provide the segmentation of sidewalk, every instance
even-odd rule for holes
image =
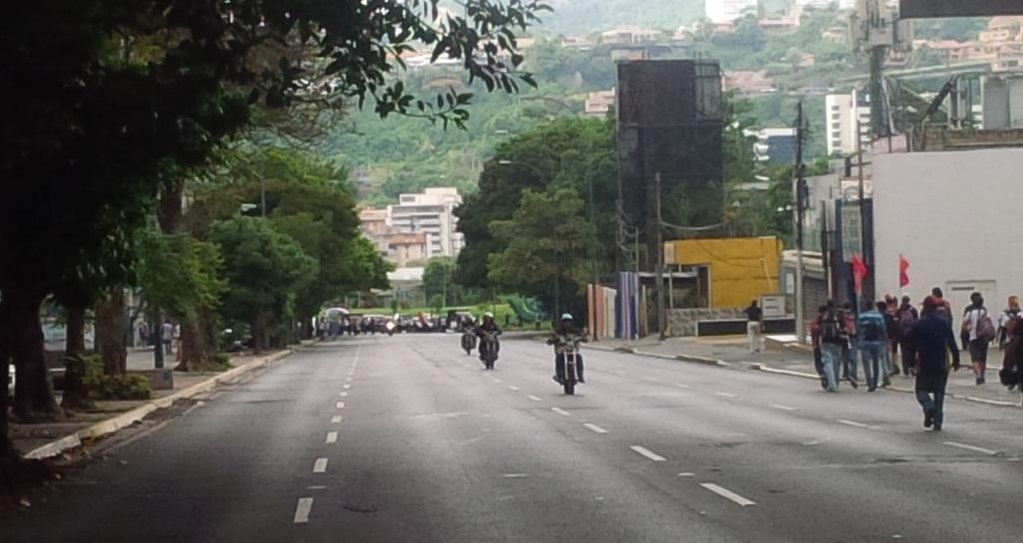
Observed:
[[[293,351],[288,349],[266,353],[260,356],[248,355],[233,356],[231,360],[232,369],[221,372],[174,372],[174,388],[170,390],[154,390],[150,400],[136,401],[96,401],[94,409],[87,412],[76,412],[66,422],[34,424],[11,424],[11,433],[16,447],[25,457],[40,459],[58,455],[65,451],[79,447],[83,441],[95,440],[135,423],[155,411],[169,407],[176,401],[190,398],[212,389],[223,382],[232,380],[290,355]],[[153,369],[153,351],[131,350],[128,359],[128,370]],[[165,359],[165,367],[173,368],[175,364],[172,356]]]
[[[587,347],[608,350],[631,350],[636,354],[647,355],[720,366],[731,366],[818,380],[814,367],[812,353],[797,346],[775,343],[776,349],[769,349],[757,354],[750,354],[746,338],[733,336],[720,338],[669,338],[661,343],[655,336],[633,341],[607,339],[586,345]],[[1010,392],[999,383],[997,374],[1000,364],[993,355],[987,371],[987,385],[975,386],[973,373],[967,360],[961,369],[951,376],[947,390],[950,397],[1001,406],[1021,406],[1021,396],[1019,392]],[[913,380],[902,376],[894,376],[890,390],[908,393],[913,393]],[[862,364],[859,364],[858,374],[863,377]]]

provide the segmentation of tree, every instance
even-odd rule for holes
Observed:
[[[434,257],[427,261],[423,274],[423,288],[426,299],[431,300],[437,295],[441,296],[442,301],[442,305],[453,303],[456,298],[451,295],[455,289],[454,275],[455,263],[453,259],[449,257]]]
[[[227,280],[227,287],[222,301],[223,315],[238,322],[250,323],[256,352],[275,346],[281,346],[280,326],[287,327],[294,315],[295,305],[299,292],[315,279],[318,266],[316,260],[303,252],[300,245],[288,236],[274,230],[267,221],[249,217],[237,217],[214,225],[210,234],[210,240],[218,245],[224,260],[224,276]],[[276,326],[277,330],[275,341],[271,342],[271,336]]]
[[[542,192],[528,189],[523,192],[520,206],[510,221],[495,221],[490,225],[494,235],[506,243],[506,249],[491,255],[488,260],[489,277],[498,285],[542,300],[547,308],[570,308],[577,312],[585,302],[580,293],[589,276],[588,255],[593,232],[592,227],[584,218],[585,204],[574,189],[558,188]]]
[[[490,90],[517,91],[519,81],[532,85],[532,78],[516,69],[523,59],[516,49],[515,32],[526,28],[546,6],[532,0],[466,0],[464,16],[452,15],[436,26],[439,0],[361,2],[325,0],[302,2],[156,0],[126,3],[112,0],[58,0],[21,4],[0,22],[0,49],[15,52],[0,65],[0,87],[4,95],[0,176],[5,184],[0,205],[0,319],[0,380],[6,381],[9,360],[17,364],[20,385],[15,397],[23,415],[58,415],[45,365],[38,312],[42,299],[57,290],[72,269],[98,266],[106,244],[125,247],[163,185],[166,205],[178,204],[184,171],[205,164],[218,146],[248,123],[250,107],[259,102],[275,108],[302,101],[323,102],[354,97],[361,107],[369,98],[377,115],[412,114],[437,122],[465,125],[471,93],[448,91],[431,100],[417,99],[394,74],[404,67],[400,57],[418,43],[430,48],[434,61],[444,55],[461,61],[461,69]],[[7,489],[17,456],[8,438],[7,417],[0,417],[0,494]],[[6,413],[8,400],[5,386],[0,392],[0,413]]]

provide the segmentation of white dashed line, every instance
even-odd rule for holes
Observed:
[[[746,498],[720,486],[712,483],[702,483],[700,486],[714,493],[743,507],[756,505],[756,503]]]
[[[534,395],[528,395],[528,398],[533,401],[540,402],[543,400],[539,397]]]
[[[678,477],[687,478],[694,477],[696,473],[688,472],[683,472],[678,474]]]
[[[336,408],[339,409],[344,409],[346,405],[344,401],[339,401],[337,402],[336,403]]]
[[[571,416],[571,413],[563,409],[556,407],[552,407],[552,411],[558,414],[565,416]]]
[[[869,425],[864,423],[843,419],[839,419],[835,422],[849,426],[866,429],[878,429],[878,427]]]
[[[681,389],[688,389],[692,388],[688,385],[679,383],[680,384],[676,384],[675,386]]]
[[[351,377],[346,377],[345,382],[347,383],[351,383],[353,380],[353,378]]]
[[[296,524],[308,523],[314,499],[310,497],[305,497],[298,500],[293,522]]]
[[[964,444],[956,442],[947,441],[943,443],[946,444],[945,445],[962,449],[989,455],[996,455],[1000,452],[981,447]]]
[[[336,415],[331,418],[331,424],[338,424],[342,422],[343,418],[341,415]]]
[[[597,434],[607,434],[608,431],[595,424],[591,423],[586,423],[582,425]]]
[[[313,469],[313,473],[325,473],[328,465],[328,458],[319,458],[315,460]]]
[[[341,387],[346,390],[347,390],[351,388],[351,384],[345,384]]]
[[[637,446],[631,446],[630,449],[654,462],[662,462],[667,459],[641,446],[635,445]]]
[[[796,408],[780,404],[770,404],[770,408],[771,407],[775,409],[792,412],[793,411],[797,411],[798,409]]]
[[[518,387],[510,384],[508,388],[513,391],[519,391],[519,389]]]
[[[348,396],[350,394],[346,391],[343,391],[339,393],[339,397],[341,397],[343,398]]]
[[[508,473],[502,475],[502,478],[510,479],[527,478],[529,477],[529,475],[525,473]]]
[[[498,378],[494,378],[493,381],[494,383],[498,383],[498,384],[503,382],[502,380]]]
[[[325,443],[329,444],[333,444],[337,442],[338,438],[338,432],[334,431],[332,431],[327,434],[326,438]]]
[[[734,398],[735,394],[724,392],[716,392],[715,394],[718,396],[726,398]]]

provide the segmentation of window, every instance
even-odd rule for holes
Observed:
[[[833,131],[832,134],[832,138],[840,139],[842,135],[841,132],[842,131]]]
[[[840,111],[840,106],[839,106],[836,105],[831,107],[831,111],[836,112]]]
[[[841,148],[842,144],[841,140],[834,140],[830,143],[832,143],[832,147],[837,148]]]
[[[841,119],[841,115],[840,113],[836,113],[832,115],[832,120],[838,121]]]

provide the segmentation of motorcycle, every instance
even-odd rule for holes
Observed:
[[[484,365],[487,370],[493,370],[496,361],[498,357],[497,352],[497,332],[488,332],[484,331],[480,343],[480,354],[483,361]]]
[[[585,333],[581,335],[574,335],[570,336],[560,335],[556,336],[554,341],[556,346],[561,349],[561,353],[564,358],[564,376],[561,380],[566,395],[574,395],[575,386],[579,383],[578,375],[578,355],[580,343],[586,341]]]
[[[465,328],[461,338],[461,348],[466,351],[466,355],[471,355],[472,351],[475,350],[477,343],[477,338],[474,331],[469,328]]]

